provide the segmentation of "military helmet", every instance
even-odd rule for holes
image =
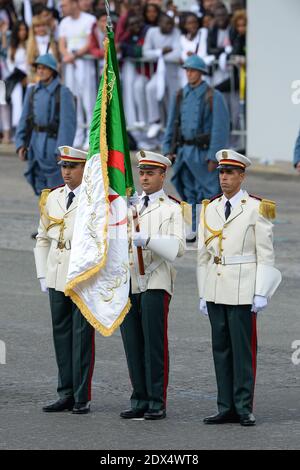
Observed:
[[[190,55],[186,60],[183,65],[183,68],[187,69],[189,68],[198,70],[205,74],[209,73],[206,65],[203,59],[196,55]]]
[[[33,65],[35,66],[40,65],[42,65],[58,73],[57,63],[56,60],[52,54],[48,53],[39,56],[36,60]]]

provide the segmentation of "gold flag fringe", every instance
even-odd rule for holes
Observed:
[[[105,209],[106,215],[106,220],[104,230],[104,254],[101,262],[97,265],[87,270],[83,273],[77,276],[71,281],[68,282],[65,289],[65,295],[70,296],[73,301],[72,295],[75,295],[74,288],[83,281],[86,281],[100,271],[106,264],[108,246],[107,245],[107,238],[109,214],[109,206],[108,191],[109,185],[107,167],[108,153],[108,149],[106,137],[106,125],[107,103],[107,66],[108,68],[107,59],[109,41],[107,37],[104,42],[105,54],[105,64],[103,73],[104,79],[102,91],[101,112],[100,133],[99,137],[100,141],[100,150],[101,166],[104,184],[106,205]]]
[[[131,305],[129,298],[125,307],[117,319],[112,326],[108,328],[101,324],[94,316],[81,298],[75,290],[76,286],[92,277],[100,271],[106,265],[108,246],[107,240],[109,216],[109,184],[107,164],[108,158],[108,147],[106,134],[107,130],[107,111],[108,89],[108,82],[107,78],[108,74],[108,60],[107,62],[109,44],[109,40],[107,37],[104,42],[105,54],[105,64],[103,74],[103,81],[101,106],[100,139],[100,155],[101,163],[104,185],[106,205],[106,220],[104,230],[104,254],[101,262],[97,265],[87,270],[72,280],[67,283],[65,290],[65,295],[69,296],[76,305],[87,320],[94,328],[104,336],[110,336],[121,324],[126,315],[130,309]]]
[[[110,328],[105,327],[102,323],[98,321],[77,293],[73,291],[72,294],[72,301],[76,304],[80,311],[86,319],[91,325],[91,326],[101,334],[106,337],[111,336],[114,332],[122,323],[125,317],[129,311],[131,307],[131,303],[129,298],[125,307],[116,320]]]

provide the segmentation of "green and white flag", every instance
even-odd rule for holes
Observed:
[[[104,336],[110,336],[122,322],[130,307],[129,296],[129,280],[130,282],[128,255],[127,216],[127,196],[133,193],[134,189],[120,85],[118,66],[115,49],[113,32],[109,31],[105,43],[105,64],[90,129],[90,150],[84,173],[76,216],[70,262],[65,292],[79,308],[90,324]]]

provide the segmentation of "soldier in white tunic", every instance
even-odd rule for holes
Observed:
[[[50,305],[52,319],[54,344],[58,369],[58,385],[57,389],[59,400],[43,408],[43,412],[58,412],[69,410],[76,414],[84,414],[90,412],[91,390],[91,383],[94,365],[94,330],[81,313],[78,307],[64,293],[69,264],[71,250],[76,211],[87,153],[67,146],[63,146],[58,148],[61,156],[60,164],[65,185],[42,192],[40,204],[41,216],[38,232],[36,246],[34,251],[37,275],[43,292],[49,292]]]
[[[208,313],[212,330],[212,345],[218,391],[218,414],[203,419],[206,424],[219,424],[229,422],[238,422],[245,427],[255,425],[255,418],[253,414],[253,403],[256,367],[256,313],[267,307],[270,298],[274,293],[281,281],[281,274],[274,266],[274,251],[272,237],[272,224],[270,220],[275,217],[275,203],[249,194],[241,188],[245,175],[245,170],[251,163],[248,158],[231,150],[221,150],[215,155],[219,163],[220,183],[223,194],[203,202],[199,228],[198,279],[200,302],[200,309],[204,314]]]
[[[131,288],[131,297],[132,307],[121,326],[121,330],[133,391],[131,397],[131,409],[121,412],[121,418],[128,419],[143,417],[150,420],[164,419],[166,415],[166,403],[169,367],[168,360],[168,320],[169,304],[174,290],[175,270],[172,264],[175,258],[183,255],[185,247],[184,224],[180,205],[166,195],[163,189],[167,167],[171,165],[170,160],[162,155],[151,152],[140,151],[138,155],[139,163],[140,181],[143,191],[138,205],[140,232],[133,231],[130,253]],[[145,276],[140,277],[136,254],[138,247],[142,248]]]

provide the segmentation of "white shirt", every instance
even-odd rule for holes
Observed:
[[[147,31],[143,47],[143,57],[150,61],[157,61],[162,54],[162,49],[165,47],[171,47],[172,51],[162,56],[166,64],[176,66],[176,71],[180,61],[181,52],[180,39],[180,30],[175,26],[171,33],[167,34],[162,34],[159,27],[150,27]]]
[[[231,207],[231,213],[236,206],[237,206],[240,201],[244,196],[244,192],[241,188],[240,191],[236,194],[229,200]],[[223,193],[222,200],[225,212],[226,207],[226,203],[228,200]]]
[[[187,53],[192,51],[195,55],[197,48],[197,55],[204,59],[207,55],[207,40],[208,32],[207,28],[201,28],[193,39],[190,39],[186,34],[182,34],[180,38],[181,52],[181,58],[184,62],[188,57]]]
[[[150,194],[148,194],[149,199],[149,203],[154,203],[159,197],[164,196],[165,196],[164,190],[162,189],[154,193]],[[142,195],[140,197],[140,204],[144,205],[144,198],[147,194],[143,191]]]
[[[10,73],[12,73],[15,67],[16,67],[21,70],[25,73],[27,73],[26,49],[24,47],[20,46],[16,49],[14,60],[13,62],[10,57],[11,51],[10,49],[8,54],[7,61],[7,66]]]
[[[79,17],[75,19],[70,16],[63,18],[59,25],[59,38],[65,38],[68,51],[76,51],[87,45],[87,43],[92,30],[92,27],[96,20],[95,16],[85,12],[81,12]]]
[[[43,55],[47,53],[48,48],[50,41],[50,35],[48,34],[41,36],[36,35],[35,37],[37,45],[38,51],[39,51],[39,55]]]
[[[69,185],[65,185],[65,198],[66,204],[67,206],[68,198],[69,194],[72,192],[74,193],[75,197],[72,202],[73,205],[74,199],[79,196],[80,192],[81,185],[77,186],[75,189],[71,190],[68,186]]]
[[[229,25],[225,30],[221,29],[218,29],[217,42],[217,46],[220,48],[225,48],[226,46],[231,44],[230,42]]]

